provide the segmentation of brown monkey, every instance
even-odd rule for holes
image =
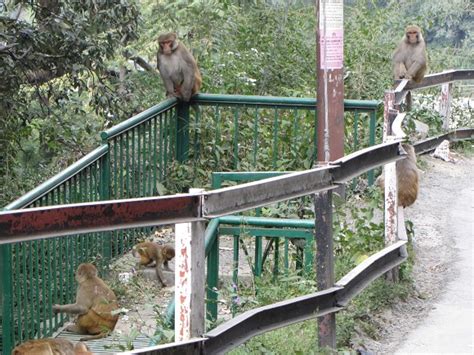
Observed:
[[[169,244],[162,245],[152,242],[143,242],[134,246],[132,253],[136,258],[139,254],[140,260],[138,261],[139,265],[150,266],[155,261],[156,273],[158,280],[162,285],[166,287],[165,279],[164,275],[162,271],[162,266],[166,271],[171,271],[168,265],[168,261],[174,258],[175,254],[175,250],[173,246]]]
[[[405,207],[412,205],[417,198],[419,187],[419,180],[418,169],[416,163],[417,160],[414,148],[408,144],[402,144],[403,149],[408,153],[405,159],[398,160],[396,163],[396,167],[398,190],[398,205]],[[377,179],[377,184],[384,190],[384,179],[383,174]]]
[[[119,318],[118,314],[111,313],[118,309],[117,299],[113,291],[98,276],[98,272],[95,266],[89,263],[84,263],[79,265],[76,272],[76,280],[79,284],[77,289],[76,300],[75,304],[57,305],[53,305],[53,310],[55,313],[62,312],[78,315],[74,325],[67,326],[67,330],[81,334],[89,334],[93,336],[85,337],[79,339],[82,341],[102,338],[108,335],[114,328]]]
[[[48,338],[44,339],[31,340],[23,343],[15,347],[12,352],[12,355],[92,355],[92,353],[84,343],[79,342],[74,345],[72,342],[66,339],[56,338]]]
[[[414,24],[406,27],[404,36],[393,54],[393,62],[394,76],[395,80],[402,79],[414,80],[416,82],[420,82],[423,78],[427,69],[427,61],[426,46],[420,28]]]
[[[176,33],[168,33],[158,36],[159,48],[157,55],[157,65],[164,83],[166,90],[167,97],[171,97],[175,96],[186,102],[190,101],[191,96],[197,93],[201,87],[202,79],[196,62],[194,58],[184,45],[178,41]]]

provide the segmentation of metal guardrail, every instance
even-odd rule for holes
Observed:
[[[474,80],[474,70],[470,69],[459,69],[457,70],[451,70],[440,73],[426,75],[422,81],[418,83],[404,79],[405,80],[397,80],[398,85],[395,90],[395,104],[399,106],[407,93],[411,90],[426,88],[437,86],[451,82],[455,81],[464,80]]]
[[[426,139],[418,142],[413,145],[417,154],[421,154],[429,152],[434,150],[442,141],[447,140],[451,142],[455,142],[461,140],[474,139],[474,128],[461,128],[463,129],[458,129],[447,133]]]
[[[241,314],[208,332],[201,337],[187,342],[167,344],[129,352],[125,354],[148,354],[152,355],[159,354],[222,354],[243,343],[256,335],[301,321],[318,317],[341,310],[372,281],[394,267],[399,265],[407,259],[405,247],[406,241],[400,241],[371,256],[346,275],[331,288],[321,291],[250,310]]]
[[[338,184],[375,167],[399,159],[399,140],[374,146],[348,156],[337,161],[335,165],[285,175],[203,193],[201,201],[201,194],[183,194],[172,196],[106,201],[34,208],[23,210],[0,212],[0,244],[80,233],[176,223],[191,222],[203,218],[211,218],[254,208],[260,206],[334,188]],[[198,209],[202,206],[202,212]]]
[[[200,195],[184,194],[183,195],[98,202],[42,207],[4,212],[0,212],[0,245],[15,242],[75,234],[136,227],[153,226],[162,224],[179,223],[199,220]]]

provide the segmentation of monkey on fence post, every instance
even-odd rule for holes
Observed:
[[[114,328],[120,316],[114,312],[119,308],[116,297],[113,291],[107,286],[103,280],[98,277],[98,272],[95,266],[89,263],[83,263],[78,266],[76,273],[76,281],[79,283],[76,295],[76,302],[72,304],[60,305],[57,304],[53,305],[53,312],[56,313],[62,312],[77,315],[75,322],[76,323],[65,328],[69,331],[81,334],[87,334],[92,335],[79,339],[83,341],[102,338],[108,335]]]
[[[167,97],[177,97],[186,102],[190,101],[191,96],[197,93],[201,87],[202,79],[196,61],[192,55],[183,44],[178,41],[176,33],[167,33],[159,36],[158,39],[159,47],[157,55],[157,65],[165,86]]]
[[[405,79],[412,80],[418,83],[422,81],[427,70],[427,60],[426,45],[419,27],[415,25],[411,25],[406,27],[404,35],[393,54],[393,65],[394,79],[396,80]],[[410,111],[412,106],[412,99],[411,92],[408,92],[406,96],[406,111]]]
[[[394,79],[397,80],[404,79],[413,80],[416,82],[421,82],[427,70],[427,62],[426,45],[420,29],[417,25],[411,25],[406,27],[404,35],[393,54],[393,61]]]
[[[173,271],[168,267],[168,262],[175,257],[175,250],[173,246],[169,244],[161,245],[157,243],[153,242],[143,242],[134,246],[132,253],[135,257],[139,256],[140,260],[138,262],[139,265],[146,266],[152,266],[153,262],[155,262],[156,274],[158,281],[165,287],[167,286],[165,280],[164,273],[163,275],[162,269],[169,271]]]

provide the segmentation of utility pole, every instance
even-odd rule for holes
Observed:
[[[342,157],[344,153],[344,105],[343,70],[343,0],[316,0],[316,11],[317,25],[316,29],[317,47],[317,96],[318,140],[317,144],[319,164],[324,164]],[[334,286],[334,260],[332,230],[332,190],[314,194],[315,219],[316,259],[316,272],[318,291]],[[335,314],[333,313],[318,318],[318,344],[320,348],[328,347],[332,349],[336,349],[336,331]]]

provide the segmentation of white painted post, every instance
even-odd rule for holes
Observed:
[[[443,129],[445,130],[449,130],[450,126],[451,107],[452,95],[452,83],[446,83],[441,85],[441,92],[439,106],[439,112],[440,114],[443,118]]]
[[[396,166],[396,162],[385,164],[384,169],[385,201],[384,205],[385,209],[384,220],[385,218],[385,244],[388,245],[395,243],[397,239],[397,221],[398,199],[397,187]],[[384,98],[384,113],[383,136],[383,142],[388,142],[393,140],[396,138],[393,134],[392,129],[392,125],[397,112],[393,110],[395,102],[395,95],[394,91],[386,91]]]
[[[201,221],[196,222],[175,224],[175,245],[176,249],[175,272],[175,341],[184,341],[192,338],[201,336],[205,330],[205,246],[204,241],[205,223]],[[190,193],[202,193],[204,189],[190,189]]]
[[[385,212],[384,216],[385,222],[385,245],[391,245],[397,241],[398,222],[397,218],[398,206],[398,197],[396,169],[396,162],[392,162],[394,163],[389,163],[384,166],[385,194]]]

